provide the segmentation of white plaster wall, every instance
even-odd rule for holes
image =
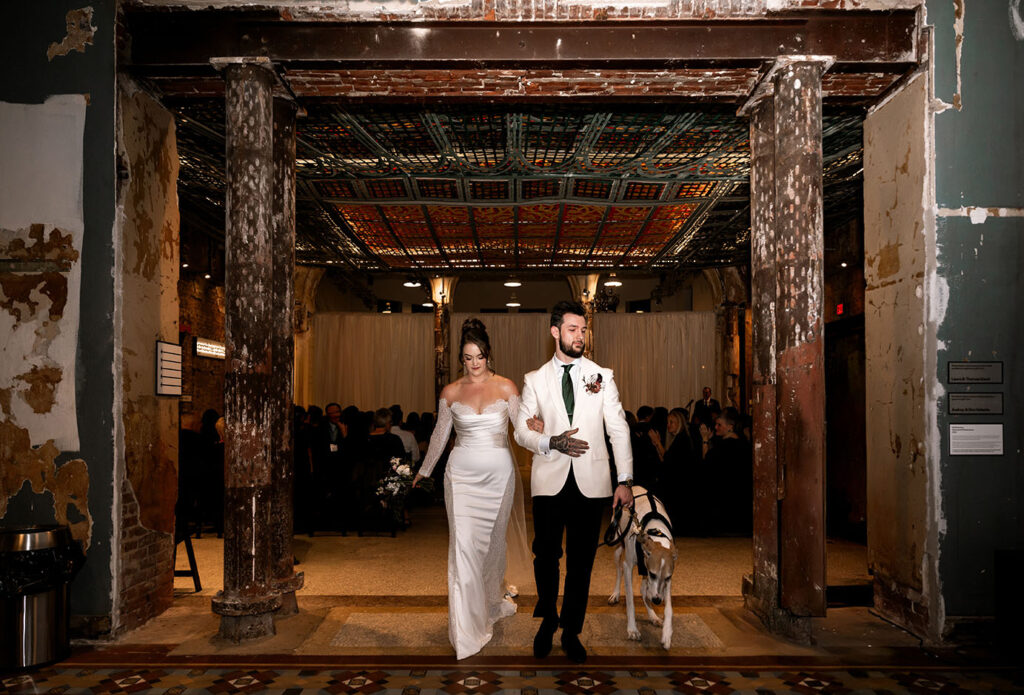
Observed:
[[[25,280],[36,274],[39,283],[23,303],[0,292],[0,300],[9,308],[0,311],[0,389],[10,394],[3,399],[11,421],[28,430],[33,447],[51,441],[61,451],[76,451],[80,449],[76,411],[75,374],[80,308],[81,255],[84,230],[83,199],[83,145],[86,105],[83,95],[61,95],[48,98],[44,104],[0,104],[0,251],[3,257],[35,259],[44,241],[29,237],[30,225],[43,225],[43,239],[49,240],[54,233],[71,237],[71,248],[58,255],[58,248],[47,252],[42,262],[65,258],[69,266],[60,272],[66,282],[64,310],[55,309],[54,295],[43,295],[45,276],[41,271],[14,272]],[[39,386],[53,390],[50,405],[31,397],[32,374],[42,371],[61,375]]]

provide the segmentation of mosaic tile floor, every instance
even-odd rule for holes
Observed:
[[[404,695],[462,694],[499,695],[518,693],[524,695],[610,695],[621,692],[642,695],[667,695],[671,693],[796,693],[805,694],[826,693],[1024,693],[1024,669],[988,670],[905,669],[806,669],[740,670],[689,668],[670,670],[607,670],[599,668],[559,668],[548,670],[521,670],[387,667],[316,668],[232,666],[214,668],[198,667],[138,667],[86,668],[59,665],[27,673],[7,675],[0,680],[0,694],[104,695],[126,693],[176,695],[231,695],[237,693],[264,693],[268,695],[298,695],[306,693]]]

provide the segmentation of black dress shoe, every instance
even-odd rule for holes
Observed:
[[[557,620],[553,618],[545,618],[542,622],[535,636],[533,644],[533,653],[535,657],[539,659],[547,657],[551,653],[553,636],[557,629]]]
[[[568,659],[575,663],[585,663],[587,656],[587,652],[579,640],[578,635],[571,634],[567,634],[563,631],[561,638],[561,645]]]

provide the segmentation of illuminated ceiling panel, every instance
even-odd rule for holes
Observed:
[[[311,101],[297,131],[297,261],[307,263],[341,263],[370,272],[393,269],[430,271],[507,269],[577,271],[593,268],[630,268],[655,271],[674,267],[743,262],[749,257],[749,126],[730,111],[663,106],[596,108],[591,106],[525,105],[515,110],[495,105],[462,105],[445,107],[348,105]],[[179,110],[180,194],[190,219],[216,220],[223,200],[223,102],[219,100],[190,100]],[[861,116],[826,115],[823,126],[826,215],[856,214],[861,175]]]

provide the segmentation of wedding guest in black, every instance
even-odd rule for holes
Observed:
[[[421,452],[421,462],[426,452],[429,445],[429,440],[433,431],[435,419],[434,414],[429,412],[423,412],[420,417],[420,424],[415,433],[416,439]],[[441,460],[435,468],[434,475],[431,477],[436,481],[440,479],[437,477],[443,473],[445,460]]]
[[[709,491],[713,491],[716,498],[709,512],[714,532],[732,535],[747,535],[751,533],[752,519],[752,465],[750,444],[735,431],[739,421],[739,413],[730,406],[716,418],[713,436],[706,426],[701,429],[704,466],[710,481]]]
[[[631,441],[633,457],[633,464],[634,484],[642,486],[654,492],[657,485],[657,472],[659,461],[657,451],[651,437],[651,419],[654,413],[654,408],[645,405],[638,408],[637,414],[638,422],[635,428],[631,432]]]
[[[223,528],[224,468],[223,455],[223,441],[215,426],[220,416],[215,409],[207,409],[201,416],[200,434],[202,453],[202,487],[199,518],[197,520],[197,537],[201,536],[203,525],[211,525],[218,536],[222,536]]]
[[[346,433],[340,404],[331,402],[324,409],[326,418],[313,434],[315,438],[311,444],[314,481],[317,488],[317,530],[340,531],[345,532],[345,525],[340,517],[341,495],[347,483],[348,471],[345,448]]]
[[[295,533],[313,533],[313,525],[314,494],[315,488],[312,475],[311,448],[309,420],[306,409],[296,405],[293,411],[293,450],[294,466],[293,489],[293,513]]]
[[[662,458],[662,486],[663,500],[667,506],[676,536],[693,535],[698,525],[697,515],[703,493],[696,485],[696,462],[692,444],[686,424],[687,418],[685,410],[681,408],[675,408],[668,413],[665,443]]]
[[[181,414],[179,436],[178,487],[178,494],[175,507],[176,525],[176,540],[192,533],[193,527],[201,518],[201,505],[204,488],[204,457],[202,437],[195,427],[196,419],[194,413]]]
[[[721,411],[720,402],[712,397],[712,389],[708,386],[704,386],[702,390],[702,397],[697,402],[694,407],[694,414],[700,416],[702,420],[709,418],[713,420]]]

